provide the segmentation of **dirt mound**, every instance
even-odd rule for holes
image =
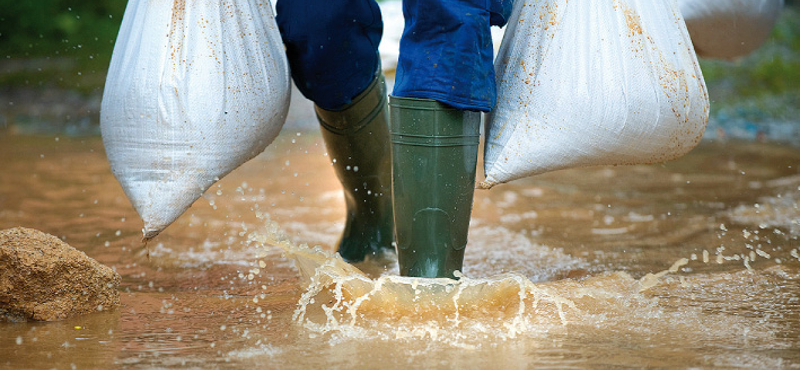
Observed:
[[[76,315],[111,309],[119,305],[119,293],[117,289],[120,283],[120,276],[110,268],[99,263],[54,236],[33,229],[18,227],[0,231],[0,321],[16,321],[33,320],[50,321],[59,320]]]

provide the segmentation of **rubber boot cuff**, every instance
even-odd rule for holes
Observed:
[[[315,110],[318,120],[323,127],[331,132],[343,135],[357,132],[373,120],[386,109],[387,103],[386,104],[387,97],[385,91],[385,80],[382,74],[378,73],[376,77],[365,90],[352,99],[351,103],[347,104],[338,110],[326,110],[315,105]]]

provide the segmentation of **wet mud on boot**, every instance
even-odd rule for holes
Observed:
[[[480,130],[480,112],[459,110],[433,100],[390,96],[390,117],[392,142],[393,190],[398,259],[401,275],[434,278],[440,277],[455,278],[454,272],[462,269],[473,200]]]
[[[359,262],[369,255],[374,255],[393,250],[394,232],[391,190],[391,155],[388,125],[387,99],[384,78],[380,74],[366,89],[342,109],[333,111],[315,107],[317,117],[322,129],[322,135],[335,172],[343,187],[347,213],[344,230],[337,248],[339,254],[348,262]]]

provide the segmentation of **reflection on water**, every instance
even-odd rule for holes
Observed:
[[[94,314],[53,323],[0,324],[0,367],[23,368],[282,367],[492,367],[712,367],[800,368],[800,209],[800,149],[772,144],[706,142],[683,159],[662,165],[581,169],[548,174],[477,192],[462,281],[424,282],[394,277],[397,268],[394,256],[358,265],[366,274],[329,256],[344,221],[344,203],[318,134],[286,132],[263,154],[214,186],[175,224],[145,248],[140,245],[141,223],[110,173],[99,138],[0,136],[0,161],[4,173],[0,185],[0,228],[22,225],[54,234],[122,274],[122,306],[115,312]],[[325,269],[297,271],[291,256]],[[279,244],[275,225],[280,225],[289,253],[270,245]],[[298,244],[320,245],[318,252],[301,249]]]

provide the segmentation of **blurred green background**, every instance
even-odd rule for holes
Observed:
[[[0,59],[0,85],[4,88],[24,86],[42,86],[74,89],[83,93],[89,93],[102,88],[107,68],[127,0],[105,0],[85,1],[63,0],[0,0]]]
[[[99,102],[114,42],[126,4],[126,0],[75,1],[71,0],[0,0],[0,108],[0,129],[15,127],[22,132],[55,131],[78,125],[81,132],[96,133]],[[800,0],[787,0],[784,10],[769,40],[762,48],[745,58],[735,61],[700,60],[712,100],[711,127],[737,122],[741,125],[758,125],[765,122],[798,122],[800,100]]]

